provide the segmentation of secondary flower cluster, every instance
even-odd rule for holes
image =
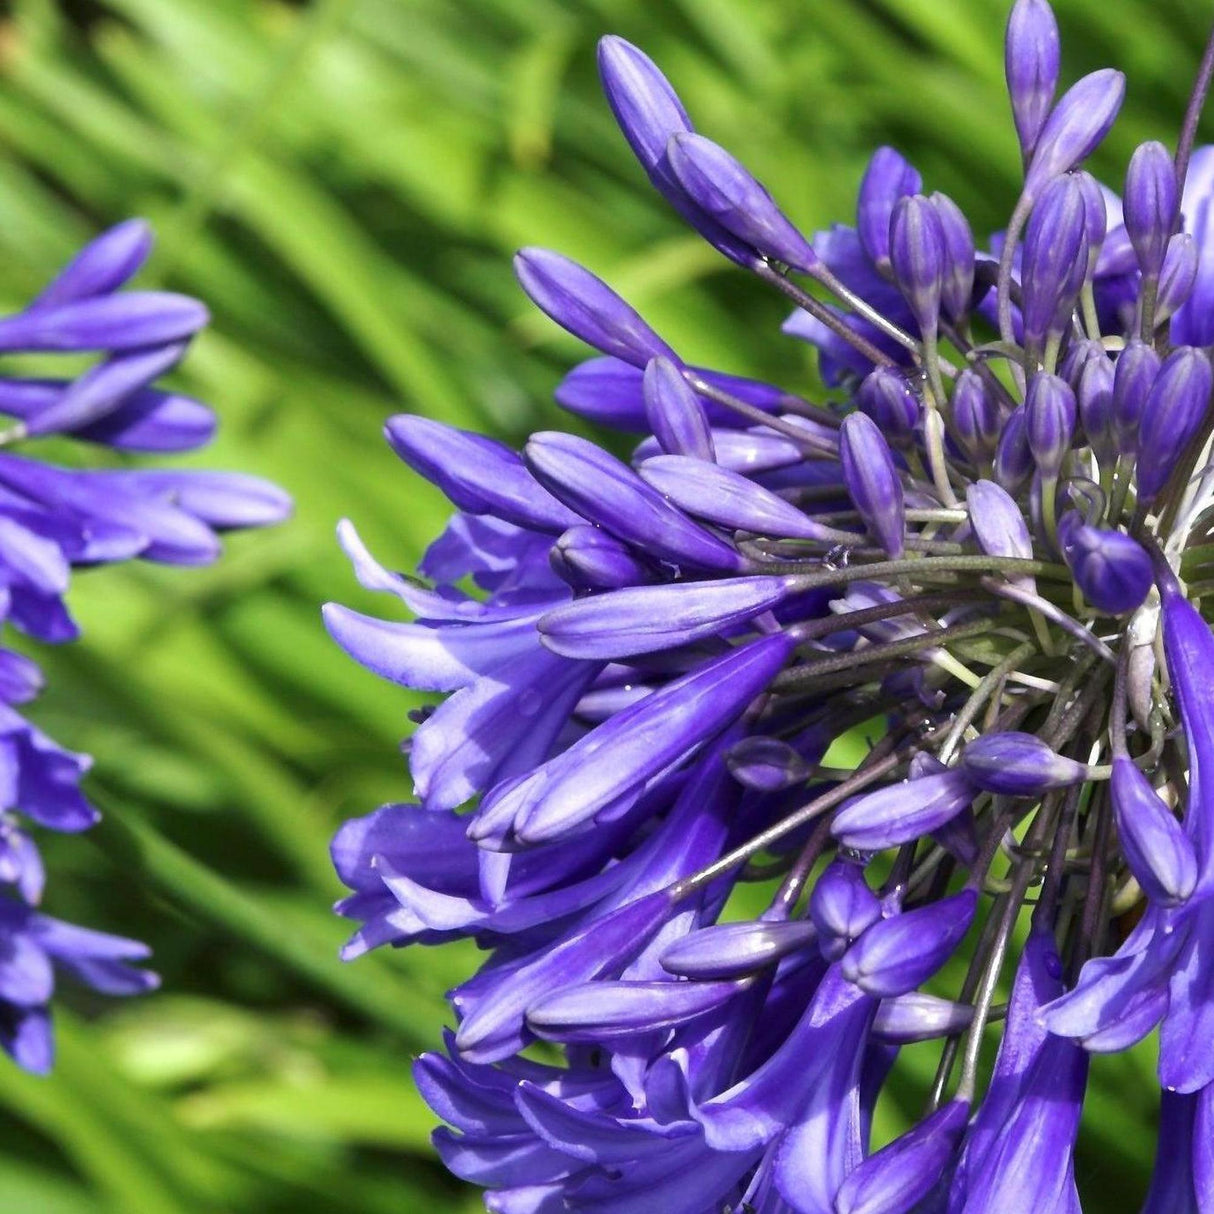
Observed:
[[[144,222],[131,221],[113,228],[86,246],[22,312],[0,319],[0,354],[97,354],[96,364],[73,378],[0,377],[0,412],[12,419],[0,431],[0,619],[35,640],[59,644],[75,639],[79,631],[65,601],[72,569],[138,558],[190,566],[210,562],[219,554],[218,530],[277,522],[289,512],[289,501],[276,487],[252,477],[201,471],[66,468],[14,450],[45,435],[73,438],[127,452],[179,452],[204,444],[214,431],[214,414],[198,401],[151,386],[181,359],[192,337],[208,320],[202,303],[166,292],[121,290],[150,253],[151,235]],[[156,975],[130,964],[149,955],[143,944],[68,924],[39,912],[45,870],[27,825],[73,833],[92,827],[99,816],[79,788],[91,759],[65,750],[24,719],[17,708],[35,698],[43,686],[41,673],[30,657],[0,647],[0,1009],[0,1045],[26,1070],[45,1073],[54,1058],[49,1005],[58,970],[107,994],[132,994],[156,986]]]
[[[418,803],[388,805],[338,832],[333,858],[351,893],[338,908],[360,924],[346,951],[472,937],[491,955],[450,997],[458,1024],[446,1051],[417,1060],[420,1090],[444,1122],[434,1141],[452,1172],[485,1186],[490,1210],[787,1214],[1079,1210],[1073,1158],[1091,1054],[1126,1049],[1160,1025],[1161,1134],[1146,1214],[1214,1210],[1214,638],[1198,607],[1211,582],[1211,343],[1214,329],[1214,148],[1190,153],[1202,96],[1194,96],[1175,157],[1153,142],[1134,152],[1121,198],[1078,167],[1108,132],[1124,97],[1121,73],[1098,70],[1058,97],[1059,33],[1046,0],[1016,0],[1007,31],[1007,81],[1026,174],[1007,229],[981,252],[961,211],[891,148],[877,151],[861,184],[855,224],[804,238],[739,161],[695,130],[671,86],[644,53],[615,37],[600,44],[602,81],[621,130],[655,187],[710,243],[798,305],[785,329],[815,345],[839,406],[689,364],[599,278],[556,253],[526,249],[516,260],[522,288],[547,315],[601,353],[566,376],[556,399],[576,415],[640,438],[628,462],[571,433],[536,433],[522,452],[417,416],[391,419],[387,439],[408,465],[443,490],[459,511],[420,565],[429,583],[385,571],[344,523],[339,534],[362,585],[398,596],[416,622],[389,622],[330,605],[328,629],[353,656],[386,679],[449,696],[421,714],[408,750]],[[902,1045],[936,1038],[943,1050],[922,1121],[888,1145],[869,1142],[875,1104]],[[864,726],[871,746],[853,771],[832,764],[831,746]],[[980,1064],[983,1038],[1002,1023],[993,1070]]]

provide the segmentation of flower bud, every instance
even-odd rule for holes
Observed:
[[[840,460],[845,483],[854,504],[870,533],[893,560],[899,558],[904,550],[905,510],[902,485],[888,444],[876,424],[865,413],[855,412],[846,417],[840,429]]]
[[[873,851],[896,846],[937,830],[966,809],[973,801],[975,790],[964,772],[946,769],[938,772],[884,787],[861,796],[840,808],[832,825],[832,833],[842,846],[865,851]]]
[[[1125,79],[1124,74],[1113,69],[1101,69],[1082,78],[1066,92],[1050,113],[1040,131],[1026,177],[1024,191],[1027,196],[1035,197],[1049,180],[1069,171],[1091,154],[1111,128],[1124,99]]]
[[[893,209],[890,222],[889,255],[894,278],[907,301],[921,332],[926,336],[936,332],[941,304],[946,253],[944,231],[938,213],[929,200],[920,194],[898,199]]]
[[[676,132],[671,136],[667,149],[667,157],[671,170],[691,201],[723,228],[764,257],[779,261],[809,273],[820,261],[807,240],[782,213],[768,192],[735,157],[710,140],[692,132]]]
[[[571,527],[558,538],[549,553],[549,560],[554,572],[576,590],[601,590],[633,585],[651,580],[652,574],[634,555],[626,545],[598,527],[585,524]]]
[[[991,556],[1031,559],[1033,555],[1032,541],[1025,518],[1019,506],[1003,488],[989,480],[979,480],[968,485],[966,497],[973,532],[981,550]],[[1034,579],[1029,575],[1015,575],[1009,580],[1031,591],[1035,589]]]
[[[658,455],[644,460],[637,469],[643,481],[675,505],[700,519],[723,527],[771,536],[812,539],[823,538],[825,528],[789,502],[754,482],[740,472],[686,456]]]
[[[688,518],[645,482],[634,471],[584,438],[557,432],[538,432],[532,436],[523,453],[529,470],[552,495],[589,522],[593,522],[636,549],[662,560],[704,569],[739,570],[741,562],[735,549]],[[704,469],[715,465],[699,464]]]
[[[712,437],[705,410],[699,398],[684,378],[680,368],[668,358],[658,357],[647,363],[643,380],[643,394],[650,427],[662,448],[669,453],[691,456],[709,462],[716,460]]]
[[[874,1018],[872,1029],[874,1035],[886,1043],[908,1044],[960,1033],[972,1022],[973,1009],[971,1005],[919,992],[911,992],[882,1001]]]
[[[904,373],[891,367],[878,367],[863,380],[857,392],[856,398],[859,409],[873,420],[891,445],[897,447],[905,446],[913,442],[922,411],[922,403],[911,387]]]
[[[966,747],[961,757],[961,768],[978,788],[995,793],[1012,796],[1034,796],[1051,789],[1065,787],[1084,781],[1088,775],[1087,766],[1057,753],[1039,737],[1022,732],[1011,731],[980,736]]]
[[[875,923],[852,945],[840,962],[842,976],[869,994],[884,998],[905,994],[916,989],[945,963],[969,929],[977,903],[977,893],[970,888],[957,894]]]
[[[1060,43],[1058,27],[1048,0],[1017,0],[1010,13],[1005,40],[1005,74],[1016,128],[1025,162],[1031,157],[1054,100],[1060,72]]]
[[[667,156],[667,147],[672,134],[692,131],[692,124],[674,89],[650,58],[639,49],[618,36],[606,36],[599,41],[598,64],[605,95],[622,133],[654,186],[686,220],[723,254],[744,266],[754,258],[749,246],[729,233],[692,202],[672,172]]]
[[[659,651],[714,636],[775,607],[787,597],[795,584],[787,577],[760,576],[625,587],[564,602],[542,615],[536,625],[546,647],[571,658],[612,659]]]
[[[695,980],[725,979],[755,972],[794,952],[810,947],[817,938],[817,930],[812,923],[801,920],[758,921],[714,925],[693,932],[672,943],[661,955],[661,966],[671,974]]]
[[[834,1207],[837,1214],[902,1214],[913,1209],[935,1189],[956,1154],[969,1119],[968,1101],[952,1100],[932,1113],[906,1133],[864,1160],[849,1174],[840,1189]]]
[[[1133,154],[1127,172],[1123,206],[1125,225],[1137,257],[1139,267],[1144,277],[1153,278],[1160,273],[1169,241],[1177,226],[1179,217],[1179,194],[1177,186],[1176,169],[1171,156],[1162,143],[1151,141],[1139,146]]]
[[[730,749],[726,756],[726,763],[733,778],[748,788],[769,792],[782,790],[807,779],[811,770],[797,750],[787,743],[775,738],[755,736],[745,738]]]
[[[1194,238],[1190,233],[1181,232],[1173,236],[1168,244],[1161,271],[1155,310],[1155,322],[1157,327],[1176,313],[1187,303],[1194,291],[1200,266],[1198,248]]]
[[[1139,451],[1137,467],[1137,490],[1140,503],[1150,503],[1163,488],[1189,442],[1198,431],[1209,409],[1212,380],[1210,361],[1203,351],[1192,347],[1180,347],[1173,351],[1164,361],[1145,403],[1139,433]]]
[[[819,934],[819,946],[828,960],[837,960],[845,953],[849,945],[881,917],[880,901],[866,883],[863,871],[858,865],[846,860],[834,860],[823,872],[815,885],[809,901],[808,914]]]
[[[1137,542],[1120,531],[1101,528],[1085,523],[1076,511],[1068,511],[1058,522],[1058,536],[1062,554],[1085,598],[1096,608],[1109,614],[1123,614],[1137,608],[1147,596],[1153,582],[1150,558]]]
[[[953,427],[958,440],[971,460],[976,464],[988,463],[994,456],[1002,429],[1002,414],[998,402],[979,373],[967,367],[957,378],[951,400]]]
[[[1088,443],[1102,466],[1110,466],[1116,457],[1117,451],[1113,433],[1113,405],[1114,365],[1108,358],[1101,356],[1087,360],[1080,375],[1076,393],[1079,414]]]
[[[1104,191],[1093,176],[1085,171],[1077,171],[1072,175],[1080,186],[1084,209],[1084,224],[1088,247],[1088,261],[1086,277],[1093,275],[1107,234],[1108,222],[1108,214]]]
[[[944,262],[941,303],[946,316],[955,323],[968,313],[973,289],[975,269],[975,248],[972,233],[965,215],[953,200],[939,191],[928,197],[939,218],[943,236]]]
[[[1031,345],[1041,345],[1049,335],[1062,332],[1068,324],[1088,272],[1089,248],[1084,190],[1074,176],[1067,175],[1050,182],[1044,189],[1027,225],[1021,265],[1022,312],[1025,342]]]
[[[1198,868],[1193,845],[1181,825],[1136,765],[1126,754],[1114,755],[1110,791],[1123,852],[1131,871],[1148,897],[1160,906],[1173,906],[1184,902],[1192,893],[1197,882]]]
[[[1112,402],[1113,436],[1118,452],[1123,455],[1135,455],[1138,449],[1139,428],[1145,404],[1161,365],[1161,359],[1152,346],[1136,338],[1130,340],[1119,355],[1115,365]]]
[[[888,270],[890,263],[890,223],[894,207],[900,198],[918,193],[922,185],[920,174],[893,148],[881,147],[873,154],[859,188],[857,211],[857,231],[862,247],[879,269]]]
[[[601,1042],[632,1038],[638,1033],[661,1032],[723,1007],[745,988],[738,982],[599,981],[569,985],[543,994],[526,1009],[526,1026],[540,1038],[561,1042],[596,1044]]]
[[[642,368],[652,357],[663,356],[677,360],[673,351],[644,321],[638,313],[597,277],[571,260],[550,250],[527,248],[517,254],[514,261],[516,275],[523,289],[536,305],[560,326],[602,352]]]
[[[1017,406],[1005,420],[996,452],[994,467],[995,480],[1007,493],[1015,493],[1033,471],[1033,456],[1028,440],[1026,411],[1024,406]]]
[[[1076,398],[1069,385],[1061,377],[1039,372],[1033,377],[1028,386],[1025,403],[1026,431],[1028,445],[1038,469],[1044,477],[1056,477],[1070,448],[1074,434],[1077,412]]]

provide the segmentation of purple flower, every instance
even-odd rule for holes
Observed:
[[[220,553],[219,531],[278,522],[289,513],[290,502],[278,488],[257,478],[198,470],[62,468],[43,459],[33,440],[56,435],[130,452],[178,452],[205,444],[214,431],[214,416],[204,404],[153,385],[182,359],[193,336],[208,320],[204,305],[187,297],[159,291],[122,290],[151,252],[151,232],[140,220],[112,228],[85,247],[24,311],[0,320],[0,350],[96,355],[96,362],[73,378],[0,378],[0,411],[13,419],[0,436],[0,461],[0,615],[17,630],[49,644],[71,641],[79,632],[65,601],[73,569],[137,558],[186,566],[210,562]],[[25,1069],[45,1073],[53,1060],[50,1002],[58,971],[106,994],[127,995],[153,988],[156,976],[128,965],[149,955],[145,945],[67,924],[35,910],[42,898],[46,874],[29,825],[64,832],[82,832],[99,818],[80,787],[92,759],[62,749],[15,711],[41,691],[42,676],[31,659],[0,649],[0,883],[7,888],[0,896],[0,1044]]]
[[[424,714],[408,750],[418,804],[393,803],[340,829],[332,855],[349,893],[337,909],[357,925],[344,956],[381,946],[472,938],[488,956],[450,995],[456,1026],[445,1055],[418,1060],[418,1086],[445,1123],[434,1141],[450,1170],[487,1188],[489,1209],[869,1214],[1081,1209],[1074,1162],[1091,1053],[1125,1050],[1158,1027],[1164,1134],[1147,1211],[1194,1209],[1214,1183],[1214,704],[1208,537],[1214,482],[1199,436],[1208,439],[1214,269],[1214,151],[1196,149],[1178,212],[1170,159],[1153,143],[1134,154],[1124,202],[1078,167],[1107,134],[1124,95],[1119,71],[1095,71],[1060,96],[1058,27],[1046,0],[1016,0],[1007,28],[1006,77],[1026,178],[1007,230],[981,250],[963,213],[889,147],[874,154],[860,186],[855,223],[802,237],[734,154],[702,137],[658,67],[620,38],[604,39],[599,60],[610,106],[650,181],[711,245],[803,305],[784,328],[813,347],[838,403],[814,404],[775,386],[686,365],[613,290],[555,253],[522,253],[519,278],[539,307],[602,353],[566,375],[556,399],[579,418],[635,437],[629,463],[589,437],[541,431],[522,451],[417,418],[389,422],[391,444],[459,510],[411,579],[387,572],[341,527],[359,582],[397,598],[414,618],[391,622],[330,605],[325,620],[338,643],[385,678],[448,697]],[[947,1039],[933,1107],[899,1139],[874,1150],[873,1114],[902,1045]],[[63,572],[44,544],[0,529],[17,588],[53,595]],[[15,826],[0,837],[0,871],[34,889],[40,877]],[[155,513],[158,551],[202,551],[182,522]],[[0,685],[28,695],[30,672],[0,661]],[[810,271],[833,300],[808,300],[788,271]],[[562,1051],[559,1067],[523,1054],[538,1036]],[[0,456],[0,489],[21,478]],[[999,1024],[993,1068],[983,1047]],[[992,1013],[1010,976],[1005,1017]]]

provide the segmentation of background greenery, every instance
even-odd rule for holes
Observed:
[[[149,281],[202,296],[216,315],[178,381],[219,408],[224,433],[197,463],[261,472],[283,483],[298,499],[296,521],[272,533],[238,537],[213,571],[137,567],[80,578],[72,598],[87,638],[64,652],[40,652],[51,686],[31,715],[64,744],[97,755],[90,790],[108,815],[91,837],[48,841],[51,912],[151,941],[164,992],[120,1006],[68,994],[58,1015],[59,1066],[49,1082],[0,1064],[0,1210],[36,1214],[472,1210],[480,1203],[431,1164],[429,1118],[409,1083],[409,1055],[437,1041],[442,991],[472,964],[466,950],[378,954],[342,967],[326,841],[339,821],[409,791],[396,746],[411,699],[350,664],[325,638],[316,613],[321,600],[362,601],[331,537],[336,519],[349,513],[384,560],[407,568],[441,524],[445,506],[381,445],[381,420],[404,408],[511,437],[556,422],[549,391],[579,350],[529,311],[509,272],[509,254],[522,243],[550,244],[586,263],[622,290],[689,359],[805,386],[812,366],[777,330],[785,310],[686,232],[646,187],[598,96],[592,49],[599,34],[614,30],[642,44],[667,69],[703,130],[739,153],[807,229],[848,217],[869,147],[893,141],[969,211],[979,232],[996,228],[1011,202],[1017,161],[1001,81],[1005,0],[77,0],[16,0],[0,7],[0,304],[16,306],[86,237],[127,214],[147,215],[161,235]],[[1130,73],[1128,108],[1097,165],[1115,183],[1134,141],[1173,135],[1210,16],[1208,0],[1058,0],[1068,77],[1112,61]],[[1099,1210],[1126,1210],[1150,1163],[1154,1099],[1149,1057],[1098,1069],[1082,1173]]]

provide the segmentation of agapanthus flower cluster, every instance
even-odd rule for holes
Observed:
[[[1097,70],[1060,94],[1058,26],[1046,0],[1016,0],[1006,34],[1007,80],[1025,175],[1007,227],[983,252],[961,211],[890,147],[876,152],[861,183],[855,224],[805,237],[740,161],[699,133],[655,63],[618,37],[600,43],[601,78],[619,126],[656,190],[715,247],[797,304],[785,331],[816,346],[834,404],[691,364],[595,275],[556,253],[528,248],[516,261],[521,286],[545,313],[599,352],[558,387],[563,408],[635,439],[629,460],[568,432],[535,433],[523,451],[416,416],[392,418],[387,439],[408,465],[443,490],[458,510],[412,579],[383,569],[344,523],[340,536],[363,586],[397,596],[416,620],[392,623],[331,605],[327,626],[344,649],[385,679],[449,696],[421,714],[407,749],[417,797],[346,824],[333,844],[337,870],[352,892],[338,908],[360,925],[345,951],[473,937],[489,957],[450,997],[457,1026],[445,1051],[417,1060],[417,1083],[447,1127],[434,1140],[450,1170],[487,1188],[486,1206],[501,1213],[838,1214],[1065,1212],[1081,1209],[1073,1161],[1091,1058],[1159,1033],[1161,1136],[1146,1214],[1214,1211],[1214,638],[1201,610],[1214,567],[1210,343],[1214,343],[1214,148],[1191,151],[1203,96],[1196,90],[1175,152],[1148,142],[1134,152],[1120,196],[1080,167],[1110,129],[1124,97],[1121,73]],[[904,1044],[938,1040],[941,1059],[919,1123],[889,1144],[870,1141],[874,1108]],[[831,748],[859,730],[870,742],[858,766],[840,769]]]
[[[169,292],[122,290],[152,249],[150,230],[139,220],[112,228],[86,246],[22,312],[0,319],[0,354],[94,355],[93,365],[67,378],[0,377],[0,412],[9,416],[0,430],[0,619],[35,641],[63,644],[80,633],[65,601],[73,569],[135,559],[198,566],[219,556],[218,530],[279,522],[289,511],[289,501],[279,489],[255,477],[196,470],[64,467],[40,458],[37,438],[71,438],[125,452],[175,453],[201,446],[216,426],[212,410],[196,400],[152,386],[155,380],[176,365],[209,316],[201,302]],[[156,975],[133,964],[149,956],[142,943],[72,925],[39,912],[45,871],[29,827],[65,832],[86,831],[99,817],[79,785],[92,760],[63,749],[23,717],[17,708],[36,698],[43,684],[39,667],[24,653],[0,647],[0,1045],[27,1071],[45,1072],[54,1058],[49,1003],[60,972],[106,994],[128,995],[155,987]]]

